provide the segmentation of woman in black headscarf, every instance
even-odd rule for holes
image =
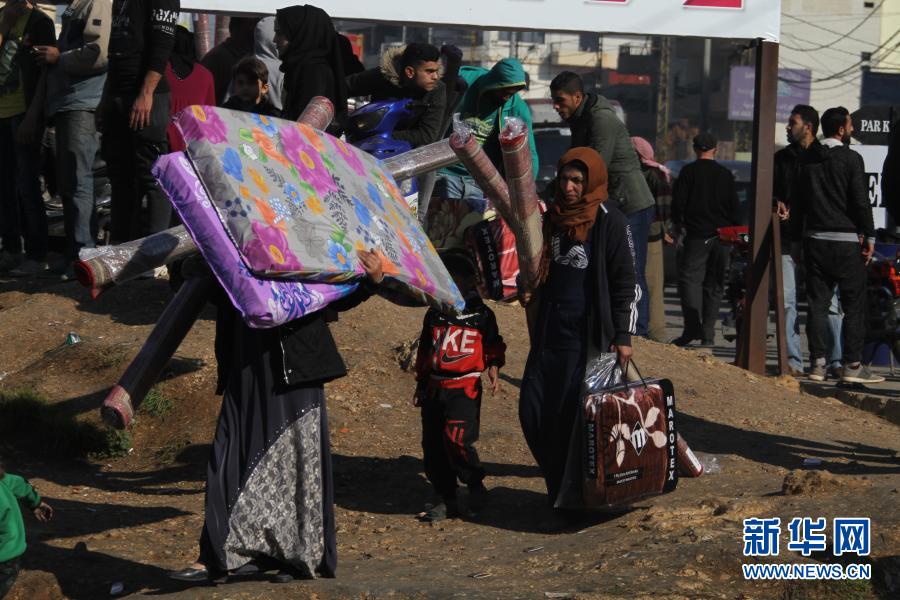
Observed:
[[[275,42],[282,60],[281,70],[285,74],[283,94],[283,117],[295,121],[312,98],[316,96],[326,96],[334,104],[336,116],[346,112],[347,96],[342,56],[334,26],[326,12],[315,6],[305,5],[289,7],[276,11]]]

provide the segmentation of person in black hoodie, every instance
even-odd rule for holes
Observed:
[[[848,147],[853,131],[852,121],[848,109],[837,107],[828,109],[822,116],[821,122],[824,138],[821,144],[812,146],[803,157],[799,173],[793,185],[792,222],[799,236],[802,231],[808,305],[807,332],[811,364],[810,374],[824,377],[826,369],[825,356],[828,332],[827,317],[835,284],[839,290],[841,304],[844,314],[842,331],[843,365],[841,383],[878,383],[885,379],[875,375],[860,363],[865,334],[866,266],[874,253],[875,231],[863,160],[861,156]]]
[[[687,346],[697,339],[705,346],[713,345],[714,331],[724,290],[724,284],[729,262],[729,249],[718,242],[718,228],[739,224],[739,207],[734,175],[715,160],[717,141],[711,134],[701,133],[694,138],[693,146],[698,159],[681,170],[673,188],[672,216],[676,231],[683,232],[679,236],[683,241],[678,263],[678,284],[684,320],[683,334],[671,342],[679,346]]]
[[[113,6],[113,22],[109,46],[108,76],[98,112],[99,128],[103,133],[101,149],[109,168],[112,189],[111,236],[113,243],[121,243],[164,230],[170,226],[171,206],[151,173],[151,168],[158,157],[168,151],[166,128],[169,121],[170,102],[169,87],[164,75],[175,40],[175,30],[180,9],[180,0],[115,0]],[[145,225],[140,222],[141,201],[146,196],[148,205],[148,213]]]
[[[637,303],[640,294],[635,275],[631,236],[626,217],[618,208],[604,204],[608,197],[606,167],[600,155],[592,148],[576,147],[567,151],[559,161],[556,196],[544,220],[544,252],[541,264],[541,284],[532,299],[522,298],[536,315],[531,347],[522,381],[519,403],[519,417],[525,438],[545,480],[550,505],[557,508],[572,508],[571,500],[560,495],[571,434],[576,417],[589,350],[617,353],[624,369],[632,356],[631,340],[637,325]]]

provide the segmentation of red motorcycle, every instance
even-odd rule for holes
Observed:
[[[719,242],[731,247],[730,263],[726,280],[725,297],[731,309],[728,315],[723,321],[723,337],[730,342],[734,341],[741,329],[742,317],[745,309],[746,297],[746,276],[751,254],[749,227],[745,225],[718,228]]]

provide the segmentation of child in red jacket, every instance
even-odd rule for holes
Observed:
[[[482,507],[487,498],[487,490],[483,483],[485,472],[474,446],[479,434],[482,388],[481,375],[486,370],[492,394],[496,392],[500,368],[504,365],[506,347],[499,333],[494,313],[484,304],[475,290],[475,266],[465,252],[445,253],[442,258],[461,293],[466,299],[465,311],[457,317],[447,316],[432,308],[426,314],[419,344],[416,365],[417,387],[413,403],[421,408],[423,457],[426,475],[443,501],[421,516],[424,521],[436,521],[460,515],[456,492],[458,480],[467,485],[470,499],[469,510],[474,513]]]

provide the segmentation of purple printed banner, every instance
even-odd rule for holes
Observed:
[[[804,69],[779,69],[778,74],[779,79],[776,118],[778,122],[786,122],[790,116],[792,108],[798,104],[809,104],[811,91],[811,71]],[[755,68],[751,66],[733,66],[730,72],[728,119],[735,121],[753,121],[755,86]]]

